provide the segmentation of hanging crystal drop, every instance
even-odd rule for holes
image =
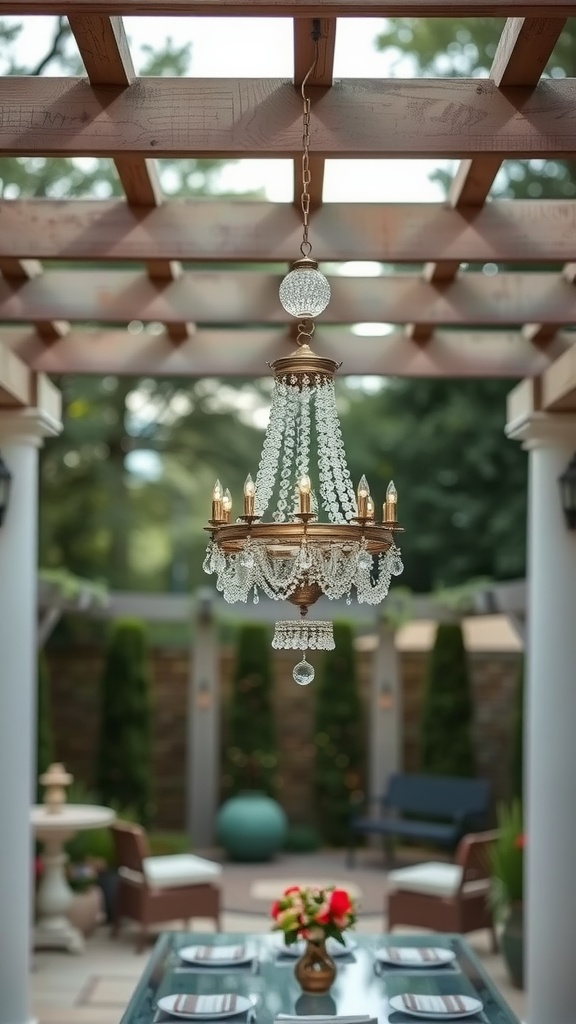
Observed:
[[[313,680],[315,675],[315,671],[312,665],[307,662],[305,654],[301,661],[293,668],[293,677],[296,683],[302,686],[310,684]]]
[[[362,569],[371,568],[372,562],[372,555],[364,548],[359,552],[357,561],[358,567]]]
[[[247,543],[240,556],[240,565],[244,568],[253,568],[254,564],[254,555]]]
[[[258,593],[257,588],[258,587],[254,586],[253,599],[253,603],[258,605],[259,601],[259,597]]]

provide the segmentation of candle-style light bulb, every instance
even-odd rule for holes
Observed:
[[[367,518],[368,498],[370,495],[370,489],[367,481],[365,475],[362,475],[357,490],[357,515],[359,519],[363,519]]]
[[[255,492],[255,484],[250,474],[248,474],[244,484],[244,516],[254,516]]]
[[[398,494],[393,480],[391,480],[387,488],[386,495],[386,499],[384,507],[384,522],[397,522],[397,504]]]
[[[311,483],[310,478],[307,474],[303,474],[298,481],[298,497],[299,505],[298,510],[299,514],[309,514],[311,509]]]
[[[224,493],[222,503],[225,522],[229,522],[230,520],[232,505],[232,497],[229,489],[227,488]]]
[[[221,522],[224,520],[223,499],[223,489],[219,480],[216,480],[212,493],[212,520],[216,522]]]

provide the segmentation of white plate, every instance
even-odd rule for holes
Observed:
[[[332,937],[329,937],[326,941],[326,950],[332,958],[346,955],[356,948],[357,944],[354,940],[345,938],[345,946]],[[298,959],[304,952],[306,948],[306,941],[300,940],[290,946],[282,945],[280,951],[281,953]]]
[[[375,956],[378,961],[395,967],[415,969],[427,969],[445,966],[456,959],[456,952],[440,947],[404,947],[391,945],[376,950]]]
[[[182,948],[177,951],[180,958],[184,962],[205,967],[227,967],[243,965],[255,959],[256,953],[254,949],[246,945],[197,945]]]
[[[433,1000],[438,1000],[439,996],[427,996],[419,995],[415,996],[421,1003],[423,1009],[411,1009],[406,1005],[403,995],[394,996],[390,1000],[389,1004],[392,1009],[414,1017],[431,1021],[440,1021],[461,1019],[475,1015],[482,1011],[483,1005],[481,1001],[469,996],[457,994],[465,1008],[461,1010],[449,1009],[441,1010],[432,1010]],[[430,1008],[426,1008],[425,1000],[430,1000]]]
[[[178,1018],[200,1020],[216,1020],[234,1016],[249,1011],[255,1004],[247,997],[235,994],[198,995],[184,994],[174,994],[161,997],[157,1003],[158,1008]],[[190,1000],[188,1007],[182,1001],[178,1009],[178,1001]]]

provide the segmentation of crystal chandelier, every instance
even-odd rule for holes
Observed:
[[[378,605],[387,595],[391,578],[404,570],[399,550],[394,541],[394,532],[400,530],[397,520],[397,491],[390,481],[382,508],[382,519],[377,522],[375,504],[364,475],[355,492],[347,465],[335,399],[334,376],[340,364],[313,352],[309,344],[315,327],[311,321],[327,307],[331,288],[312,256],[308,233],[311,180],[309,162],[310,101],[305,87],[317,64],[319,31],[315,30],[315,59],[302,83],[303,123],[302,192],[303,237],[300,257],[280,285],[280,300],[285,310],[299,320],[296,351],[269,364],[275,375],[270,416],[255,483],[249,474],[244,485],[243,514],[232,523],[232,498],[217,480],[213,492],[209,542],[203,567],[207,573],[216,575],[216,586],[227,602],[246,602],[250,595],[257,604],[260,591],[273,600],[286,600],[299,607],[302,619],[277,622],[272,647],[304,651],[302,661],[294,668],[294,679],[303,686],[314,679],[314,669],[306,660],[307,649],[334,649],[332,622],[305,619],[309,608],[323,595],[333,600],[345,597],[349,605],[355,590],[357,602]]]

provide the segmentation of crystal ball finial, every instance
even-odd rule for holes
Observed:
[[[293,677],[296,683],[300,685],[309,685],[313,680],[315,675],[315,671],[312,665],[310,665],[304,657],[293,669]]]
[[[325,310],[330,300],[331,294],[330,284],[325,276],[318,270],[318,266],[315,260],[306,257],[295,262],[291,271],[281,282],[279,292],[280,301],[284,309],[293,316],[300,318],[314,318]]]

